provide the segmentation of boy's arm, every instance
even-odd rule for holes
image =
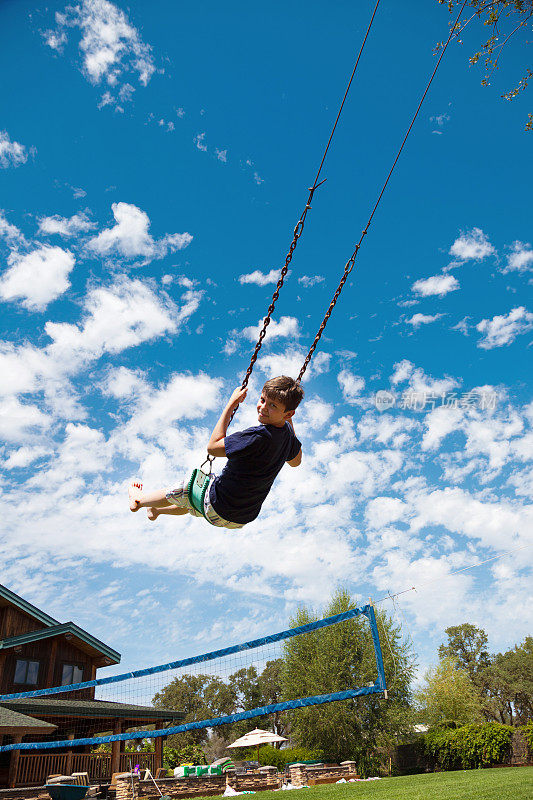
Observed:
[[[245,399],[247,392],[247,388],[243,389],[239,387],[233,393],[214,428],[207,446],[207,453],[213,456],[221,457],[226,455],[224,441],[232,414],[235,408]]]
[[[292,459],[286,462],[292,467],[296,467],[300,465],[302,460],[302,450],[301,447],[299,453]],[[293,422],[291,417],[287,420],[293,430],[293,434],[295,432]]]

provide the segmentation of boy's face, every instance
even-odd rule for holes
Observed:
[[[285,407],[282,402],[273,397],[269,397],[263,390],[257,405],[258,419],[261,424],[270,424],[281,428],[287,420],[294,415],[294,411],[285,411]]]

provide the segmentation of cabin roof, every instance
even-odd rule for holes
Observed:
[[[44,625],[48,627],[57,625],[59,622],[38,608],[14,593],[6,587],[0,584],[0,607],[8,605],[13,605],[40,622]]]
[[[55,730],[57,726],[8,708],[4,706],[0,706],[0,735],[19,734],[23,735],[30,734],[46,734],[51,733]]]
[[[0,649],[8,649],[28,644],[45,639],[60,635],[65,635],[71,638],[79,648],[94,658],[103,656],[105,660],[103,665],[118,664],[122,658],[119,653],[72,622],[58,623],[52,626],[0,640]]]
[[[47,717],[84,717],[138,719],[153,722],[158,721],[162,722],[179,721],[186,717],[184,712],[166,708],[159,708],[99,700],[58,699],[46,697],[39,698],[20,698],[2,701],[1,707],[24,714],[37,714]]]

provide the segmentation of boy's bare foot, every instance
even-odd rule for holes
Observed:
[[[160,510],[154,507],[149,507],[147,510],[147,516],[149,520],[154,521],[158,518],[160,511]]]
[[[131,512],[135,512],[139,510],[142,496],[142,484],[138,483],[133,483],[129,488],[128,495],[129,493],[129,504]]]

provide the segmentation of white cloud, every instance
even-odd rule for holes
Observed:
[[[270,323],[267,328],[265,342],[278,338],[289,337],[298,337],[300,332],[298,320],[295,317],[283,316],[278,321],[271,319]],[[256,341],[263,326],[263,320],[260,320],[256,326],[249,326],[243,329],[241,335],[251,341]]]
[[[379,529],[384,527],[392,522],[396,522],[404,518],[408,507],[401,499],[392,497],[378,497],[373,499],[368,503],[365,514],[367,522],[372,528]]]
[[[217,159],[223,163],[227,163],[227,149],[221,150],[217,148],[215,148]]]
[[[182,419],[191,420],[203,417],[207,411],[217,410],[220,399],[221,380],[212,378],[202,372],[196,375],[176,374],[162,387],[156,390],[147,384],[137,386],[140,391],[135,402],[136,408],[127,426],[128,433],[141,434],[148,438],[156,439],[160,433]]]
[[[138,396],[141,391],[145,391],[147,387],[142,375],[125,367],[121,367],[113,369],[109,372],[102,387],[104,393],[119,399],[124,399]]]
[[[463,234],[455,240],[450,249],[450,254],[461,261],[472,260],[481,260],[495,253],[495,249],[490,243],[488,238],[480,228],[474,227],[470,232]]]
[[[57,26],[56,31],[45,31],[44,38],[48,46],[57,51],[61,49],[67,38],[67,29],[78,29],[81,35],[79,46],[83,60],[83,72],[91,83],[98,84],[104,81],[111,87],[117,86],[129,76],[135,73],[141,85],[146,86],[155,70],[151,48],[143,42],[137,30],[130,24],[126,15],[121,9],[107,0],[82,0],[77,5],[67,6],[64,12],[55,14]]]
[[[156,294],[149,283],[120,276],[110,286],[91,288],[83,303],[84,315],[79,324],[46,322],[44,331],[50,338],[50,343],[40,348],[28,344],[16,345],[5,342],[0,343],[0,393],[6,397],[6,402],[18,402],[16,395],[43,392],[45,404],[57,419],[82,419],[85,413],[79,405],[76,393],[70,383],[70,379],[77,375],[106,353],[117,353],[167,334],[176,334],[181,326],[196,310],[202,296],[201,292],[185,291],[180,307],[164,294]],[[24,422],[14,424],[12,440],[24,439],[26,430],[33,425],[44,425],[44,418],[35,415],[36,408],[20,404],[5,413]]]
[[[417,313],[410,318],[405,320],[406,324],[412,325],[415,329],[423,325],[428,324],[437,320],[443,316],[443,314],[429,315],[425,315],[421,313]]]
[[[21,299],[23,306],[30,310],[43,310],[48,304],[66,291],[70,286],[68,276],[74,267],[75,259],[71,252],[60,248],[42,245],[28,254],[11,253],[8,259],[9,267],[0,279],[0,297],[4,300],[9,301]]]
[[[437,379],[427,375],[422,368],[415,368],[414,364],[408,360],[406,359],[394,364],[394,372],[390,379],[392,384],[395,385],[408,381],[409,388],[417,394],[423,395],[432,394],[440,395],[450,391],[458,386],[458,382],[454,378],[448,377]]]
[[[524,272],[533,268],[533,250],[530,245],[516,240],[513,244],[513,252],[509,255],[504,272],[515,271]]]
[[[342,370],[337,377],[338,382],[341,388],[344,400],[349,403],[356,404],[361,403],[361,394],[365,386],[365,380],[360,376],[353,375],[349,370]]]
[[[114,103],[114,98],[110,90],[103,93],[101,98],[98,104],[98,109],[101,109],[105,107]]]
[[[56,31],[49,30],[44,32],[43,36],[47,45],[52,49],[61,52],[68,39],[67,34],[63,31]]]
[[[434,450],[440,446],[443,439],[452,433],[456,433],[463,419],[464,413],[462,409],[452,407],[440,406],[431,410],[424,418],[424,423],[426,428],[421,445],[423,450]]]
[[[164,295],[156,295],[148,283],[119,276],[111,286],[94,288],[88,293],[84,305],[86,316],[81,325],[47,322],[44,329],[54,342],[49,347],[55,358],[69,362],[78,362],[80,358],[92,360],[105,352],[115,353],[166,334],[176,332],[178,326],[196,310],[202,293],[186,292],[184,296],[185,304],[180,308]]]
[[[3,212],[0,210],[0,237],[4,237],[9,244],[22,244],[26,242],[21,231],[14,225],[8,222]]]
[[[8,457],[2,465],[3,469],[10,470],[17,468],[24,468],[38,460],[50,454],[50,450],[42,446],[23,446],[10,452]]]
[[[303,348],[291,345],[283,353],[274,353],[260,356],[257,363],[257,368],[270,377],[278,375],[286,375],[296,377],[299,373],[306,355],[306,351]],[[329,370],[331,355],[322,351],[314,353],[313,358],[304,375],[303,380],[305,381],[312,377],[326,372]]]
[[[42,218],[39,224],[39,232],[47,235],[57,234],[68,238],[92,229],[97,225],[90,221],[85,214],[76,214],[69,218],[62,217],[58,215]]]
[[[317,275],[311,276],[304,275],[298,278],[298,282],[302,284],[305,288],[309,288],[322,282],[325,280],[324,276]]]
[[[307,400],[298,408],[296,420],[299,432],[301,424],[307,432],[307,430],[315,431],[322,428],[330,420],[334,410],[332,405],[321,400],[321,399],[311,397],[311,399]]]
[[[391,378],[391,383],[395,385],[403,382],[407,380],[411,375],[414,369],[414,364],[408,360],[405,359],[400,362],[397,362],[394,366],[394,372]]]
[[[377,418],[375,414],[367,413],[362,417],[357,426],[360,439],[362,442],[371,441],[378,444],[387,445],[396,449],[404,447],[413,433],[419,429],[420,423],[414,420],[404,416],[396,417],[389,415],[381,415]]]
[[[27,155],[26,148],[18,142],[11,140],[6,130],[0,130],[0,168],[7,168],[13,166],[19,166],[27,161]]]
[[[194,237],[188,233],[168,234],[158,240],[154,240],[149,232],[150,220],[146,213],[134,205],[122,202],[112,204],[112,210],[116,223],[113,227],[106,229],[90,240],[87,245],[89,249],[101,255],[107,255],[115,252],[127,258],[143,257],[149,261],[155,258],[161,259],[169,252],[175,252],[188,246]]]
[[[456,330],[464,335],[468,335],[469,327],[468,323],[469,317],[467,316],[461,320],[454,326],[452,326],[451,330]]]
[[[422,296],[426,296],[437,295],[442,297],[448,293],[459,289],[459,283],[455,277],[451,275],[435,275],[425,279],[417,280],[412,286],[413,291]]]
[[[204,133],[199,133],[194,137],[193,141],[195,145],[200,151],[205,152],[208,150],[207,145],[205,141],[206,135],[205,131]]]
[[[476,325],[476,329],[485,336],[478,344],[479,348],[490,349],[510,344],[519,335],[527,332],[533,328],[533,314],[526,310],[524,306],[512,309],[507,315],[496,315],[491,320],[487,319],[483,319]]]
[[[260,286],[277,283],[280,276],[280,269],[273,269],[266,273],[259,271],[261,270],[256,270],[250,273],[241,275],[239,277],[239,282],[242,284],[254,284]]]
[[[257,171],[255,171],[253,177],[254,182],[258,185],[261,185],[264,181],[263,177],[262,179],[261,177]]]
[[[28,403],[23,403],[15,397],[8,397],[0,400],[0,437],[7,441],[14,442],[21,441],[32,435],[47,428],[51,425],[52,420],[50,416],[42,412],[36,405]]]
[[[477,539],[484,545],[500,550],[504,541],[507,548],[530,541],[533,519],[533,506],[522,506],[503,500],[495,502],[480,500],[461,488],[447,488],[430,491],[413,492],[409,499],[414,512],[409,526],[414,533],[430,525],[442,525],[452,533],[457,533]]]
[[[445,123],[446,122],[450,120],[450,115],[446,113],[441,114],[433,116],[430,117],[430,121],[434,122],[440,127],[442,127]]]

